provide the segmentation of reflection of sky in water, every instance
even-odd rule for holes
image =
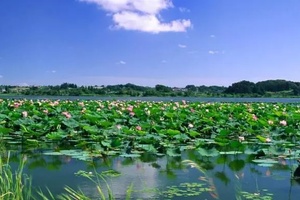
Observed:
[[[182,166],[180,158],[165,157],[152,159],[146,161],[141,158],[110,158],[105,160],[101,159],[95,160],[93,165],[74,159],[68,157],[50,156],[29,156],[26,168],[24,172],[32,176],[33,186],[43,188],[48,187],[55,195],[64,192],[63,188],[67,185],[75,189],[79,186],[81,190],[92,197],[99,198],[95,185],[86,179],[73,175],[80,170],[91,171],[95,169],[99,172],[114,169],[122,174],[118,177],[108,177],[107,182],[117,199],[125,199],[127,186],[134,185],[134,191],[140,191],[132,194],[133,198],[150,199],[157,197],[152,189],[166,190],[167,186],[177,186],[181,183],[190,182],[203,183],[204,174],[200,172],[195,168],[186,167]],[[297,162],[289,160],[280,160],[278,164],[272,167],[261,167],[254,163],[247,161],[247,157],[242,155],[234,156],[228,155],[223,161],[219,158],[205,158],[192,154],[183,156],[194,161],[202,167],[207,169],[207,175],[212,181],[213,185],[217,188],[217,192],[220,198],[225,200],[230,199],[236,199],[236,190],[246,191],[250,193],[259,193],[262,195],[266,193],[262,190],[267,188],[269,193],[274,193],[273,200],[298,200],[300,192],[300,184],[296,181],[290,179],[297,166]],[[214,199],[210,193],[206,192],[200,196],[187,198],[178,197],[172,199]],[[16,166],[17,160],[12,164]],[[105,191],[105,184],[102,189]],[[209,183],[205,185],[209,188]],[[161,195],[159,199],[164,199]]]
[[[158,188],[159,174],[158,170],[153,167],[148,163],[144,163],[138,160],[134,160],[131,165],[122,165],[122,161],[126,158],[116,158],[113,162],[112,168],[122,174],[120,176],[116,177],[107,178],[107,182],[109,186],[116,198],[125,199],[126,195],[126,190],[132,183],[135,191],[141,191],[138,195],[139,198],[144,198],[148,199],[152,197],[153,193],[143,191],[147,188]],[[96,197],[98,193],[97,189],[95,187],[91,186],[89,182],[85,182],[85,183],[81,185],[81,190],[92,196]],[[159,163],[163,164],[164,160]],[[125,159],[130,159],[129,157]]]

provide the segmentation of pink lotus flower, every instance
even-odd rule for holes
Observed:
[[[62,112],[62,113],[67,119],[71,118],[71,114],[68,112]]]
[[[288,123],[284,120],[281,120],[280,123],[280,125],[286,126],[287,124]]]
[[[123,127],[119,124],[116,126],[118,130],[119,130]]]
[[[133,106],[129,105],[131,106],[128,106],[127,110],[130,112],[134,111],[133,110]]]
[[[17,102],[15,102],[13,106],[14,108],[18,108],[21,104]]]
[[[136,125],[136,130],[141,131],[142,129],[142,127],[138,125],[137,127]]]
[[[28,116],[28,112],[27,111],[23,111],[22,113],[23,117],[27,117]]]
[[[130,112],[129,114],[130,116],[134,116],[136,114],[134,112]]]
[[[255,122],[256,121],[258,120],[257,116],[254,114],[253,113],[252,118]]]
[[[59,105],[59,101],[57,100],[58,101],[50,102],[49,104],[50,106],[54,106]]]

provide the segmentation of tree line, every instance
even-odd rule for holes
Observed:
[[[207,86],[203,85],[199,86],[192,85],[188,85],[182,88],[165,86],[165,85],[158,84],[154,87],[141,86],[129,83],[128,84],[124,84],[101,86],[78,86],[72,83],[64,83],[60,85],[52,86],[53,85],[45,86],[20,86],[0,85],[0,93],[5,94],[35,95],[68,96],[85,96],[89,95],[94,96],[178,96],[225,97],[241,97],[245,96],[254,97],[263,97],[280,96],[278,97],[296,96],[300,96],[300,82],[296,82],[283,80],[271,80],[261,81],[256,83],[244,80],[243,81],[237,82],[228,87],[220,86]]]
[[[300,82],[296,82],[283,80],[270,80],[262,81],[255,83],[248,81],[244,80],[236,83],[234,83],[225,90],[224,93],[231,94],[237,94],[241,95],[250,94],[258,96],[271,96],[275,94],[282,96],[296,96],[300,95]]]

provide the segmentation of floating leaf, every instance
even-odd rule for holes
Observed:
[[[122,154],[118,156],[121,156],[119,157],[132,158],[136,158],[142,156],[139,154]]]
[[[219,155],[219,151],[214,148],[210,149],[207,149],[201,148],[200,147],[196,149],[199,154],[203,156],[212,157],[217,156]]]
[[[271,159],[255,159],[251,161],[257,163],[274,164],[277,164],[278,162],[278,161]]]

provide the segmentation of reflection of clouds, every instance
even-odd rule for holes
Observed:
[[[158,186],[157,182],[158,180],[158,173],[157,169],[153,168],[149,163],[144,163],[136,159],[132,165],[124,166],[116,164],[123,158],[118,158],[120,159],[116,159],[114,163],[117,171],[121,172],[122,175],[119,177],[117,181],[112,182],[112,188],[114,192],[115,190],[117,196],[126,194],[126,190],[132,183],[134,186],[134,190],[141,191],[146,189],[147,188],[157,188]],[[151,193],[140,192],[139,196],[138,194],[139,198],[149,198],[151,197]]]
[[[135,191],[132,196],[136,195],[142,199],[147,199],[151,198],[154,194],[153,192],[145,192],[145,189],[151,189],[158,188],[159,172],[156,168],[152,167],[151,163],[144,163],[137,159],[133,160],[131,164],[127,165],[122,165],[122,161],[126,158],[119,158],[114,159],[112,168],[117,171],[121,173],[121,175],[117,177],[107,177],[105,178],[109,187],[113,194],[115,198],[124,199],[126,198],[126,191],[131,184],[133,184],[133,190]],[[87,180],[80,185],[80,189],[86,194],[90,197],[99,197],[99,194],[95,185],[91,182]],[[104,182],[101,189],[107,194],[107,188]]]

